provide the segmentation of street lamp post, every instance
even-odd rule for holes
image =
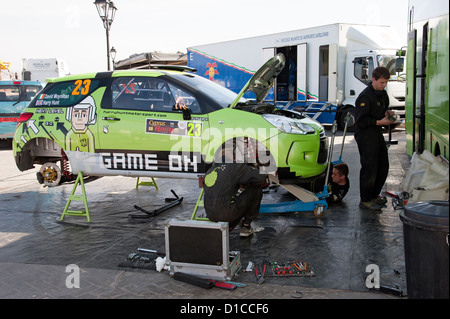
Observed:
[[[110,60],[109,37],[109,31],[111,27],[111,25],[114,19],[117,8],[115,7],[113,2],[109,0],[95,0],[94,4],[95,4],[99,15],[103,23],[105,29],[106,29],[107,51],[107,62],[108,72],[110,69]]]
[[[110,53],[112,61],[113,67],[113,71],[115,68],[114,66],[116,54],[117,52],[115,48],[113,47],[115,46],[113,46],[110,51]]]

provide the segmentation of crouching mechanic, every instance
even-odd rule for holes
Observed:
[[[349,190],[350,184],[348,177],[349,170],[347,165],[344,163],[339,163],[332,166],[332,170],[330,186],[330,195],[327,199],[327,203],[329,204],[342,202],[343,199]]]
[[[206,173],[204,181],[204,206],[208,219],[215,222],[228,222],[230,230],[240,223],[240,237],[247,237],[253,234],[253,230],[250,223],[258,216],[263,193],[262,188],[266,183],[266,175],[260,174],[258,169],[243,163],[217,163]]]

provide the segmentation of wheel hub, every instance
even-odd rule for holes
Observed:
[[[41,166],[40,173],[42,174],[44,181],[44,185],[48,186],[50,187],[59,185],[59,184],[61,180],[61,171],[59,167],[55,163],[49,162]]]

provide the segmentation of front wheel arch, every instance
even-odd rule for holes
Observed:
[[[36,173],[39,183],[49,187],[56,186],[65,181],[71,180],[72,176],[68,159],[64,151],[61,146],[51,139],[41,137],[28,141],[23,147],[21,151],[17,152],[16,159],[17,167],[22,171],[34,168],[36,164],[41,165],[39,172]]]

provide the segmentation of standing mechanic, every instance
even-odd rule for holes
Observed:
[[[207,216],[211,221],[218,222],[228,222],[231,230],[241,222],[240,227],[240,237],[247,237],[253,234],[253,230],[250,225],[252,220],[258,216],[262,197],[262,188],[266,182],[266,175],[260,174],[258,169],[243,163],[225,163],[216,163],[207,173],[204,180],[204,206]]]
[[[378,67],[373,70],[372,77],[372,82],[366,89],[361,92],[356,101],[355,117],[356,123],[355,138],[359,149],[361,167],[360,174],[360,207],[371,210],[378,210],[382,208],[387,201],[385,197],[379,196],[388,175],[389,165],[388,151],[384,137],[382,133],[382,126],[393,124],[395,120],[393,116],[393,111],[388,110],[389,102],[389,98],[385,89],[390,77],[390,73],[388,69],[384,67]]]

